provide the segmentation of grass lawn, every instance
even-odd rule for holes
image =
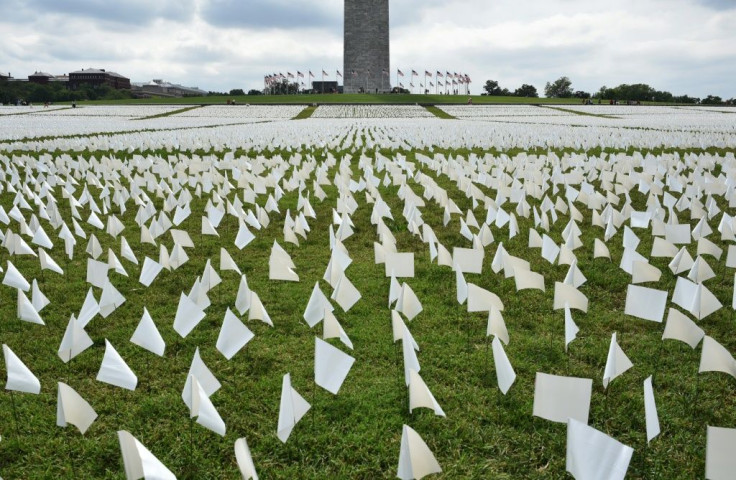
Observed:
[[[422,377],[448,416],[444,419],[423,408],[409,413],[400,343],[392,343],[391,312],[386,302],[390,286],[382,265],[374,265],[375,226],[371,224],[372,206],[361,191],[353,194],[359,206],[351,218],[356,233],[344,242],[353,262],[346,272],[363,297],[348,313],[336,306],[335,315],[356,347],[352,352],[333,339],[331,343],[357,358],[338,396],[316,387],[313,380],[314,336],[322,334],[322,324],[311,330],[301,317],[316,281],[328,296],[333,290],[321,280],[330,259],[329,230],[338,201],[337,187],[326,186],[327,199],[310,198],[318,217],[310,220],[311,233],[297,246],[282,242],[285,212],[297,213],[297,191],[286,192],[267,227],[242,252],[233,245],[239,227],[236,217],[226,215],[216,237],[198,234],[207,201],[217,194],[231,201],[243,191],[222,192],[221,185],[191,202],[192,215],[177,228],[188,231],[197,246],[187,252],[191,260],[173,272],[163,271],[148,290],[137,281],[141,267],[121,259],[119,240],[79,220],[88,235],[94,233],[104,249],[116,252],[130,276],[110,272],[109,279],[128,300],[107,319],[96,317],[86,329],[96,344],[66,365],[55,355],[70,316],[78,312],[86,293],[87,241],[78,238],[73,261],[64,259],[64,246],[44,219],[40,221],[56,244],[49,253],[65,270],[65,276],[40,271],[38,258],[2,255],[3,267],[8,259],[31,281],[34,277],[52,303],[42,311],[45,327],[16,320],[16,291],[0,285],[0,342],[8,344],[42,382],[42,395],[0,393],[0,475],[7,479],[124,478],[116,430],[128,430],[181,479],[239,479],[232,446],[237,438],[247,437],[260,478],[363,479],[395,478],[403,423],[417,431],[437,457],[444,473],[432,478],[569,479],[565,471],[566,427],[531,416],[536,371],[594,379],[590,424],[635,449],[628,478],[701,478],[705,469],[705,425],[736,427],[736,381],[727,375],[706,373],[695,388],[700,352],[675,341],[661,342],[663,325],[623,315],[629,276],[618,267],[624,226],[608,243],[614,261],[592,258],[593,243],[604,231],[591,226],[592,213],[580,203],[583,247],[574,252],[588,281],[580,290],[591,300],[588,314],[572,311],[581,333],[565,353],[563,312],[551,309],[555,281],[562,281],[569,267],[550,264],[526,244],[533,219],[518,217],[521,234],[509,240],[507,228],[491,227],[496,241],[486,248],[482,275],[466,275],[466,280],[497,294],[505,304],[503,315],[512,338],[505,350],[518,376],[507,397],[500,394],[486,331],[488,314],[470,313],[456,301],[455,272],[430,261],[428,246],[408,231],[398,185],[380,186],[378,190],[394,215],[385,221],[402,252],[415,252],[416,278],[406,280],[423,304],[424,311],[407,325],[418,344]],[[212,303],[204,320],[184,339],[171,329],[180,294],[189,290],[209,259],[217,270],[222,246],[227,249],[247,277],[249,288],[258,294],[276,327],[242,319],[257,336],[229,362],[214,348],[226,309],[233,308],[240,278],[235,272],[220,272],[224,281],[208,294]],[[223,386],[211,399],[229,429],[224,439],[192,422],[180,396],[195,349]],[[57,381],[71,384],[100,415],[84,437],[72,425],[65,429],[55,426]],[[142,188],[161,212],[167,196],[159,175],[171,171],[165,182],[195,178],[205,169],[188,171],[171,150],[142,152],[158,162]],[[530,261],[532,270],[546,276],[547,291],[516,291],[514,279],[492,272],[490,263],[501,241],[508,253]],[[290,372],[293,386],[312,406],[284,446],[276,437],[282,376]],[[94,380],[104,353],[104,339],[108,339],[139,377],[138,390],[130,392]],[[329,167],[327,177],[360,178],[362,157],[375,162],[375,149],[357,150],[348,147],[340,151],[306,148],[300,153],[320,165],[332,157],[350,162]],[[146,306],[168,345],[164,358],[157,357],[128,342]],[[421,213],[446,248],[472,246],[461,235],[458,215],[443,229],[443,209],[429,200]],[[159,246],[141,243],[135,205],[129,200],[125,214],[111,208],[126,227],[123,233],[140,261],[159,258]],[[655,372],[655,392],[663,434],[647,446],[641,382]],[[443,188],[464,213],[471,209],[481,223],[486,214],[449,175],[419,166],[419,171]],[[604,390],[601,381],[612,332],[635,366]],[[274,240],[290,253],[301,281],[297,283],[268,281],[268,260]],[[736,352],[733,310],[725,307],[699,324],[731,352]],[[417,163],[419,155],[463,157],[520,153],[435,149],[431,151],[381,150],[380,154]],[[294,152],[270,149],[234,152],[269,171],[277,165],[268,159],[290,159]],[[103,189],[90,183],[82,163],[55,164],[79,182],[75,197],[86,187],[100,205]],[[730,305],[734,273],[718,263],[718,278],[706,284],[725,305]],[[389,96],[358,96],[373,103],[443,103],[457,97]],[[72,152],[68,160],[80,158],[131,161],[133,152]],[[652,288],[671,291],[675,280],[664,259],[651,259],[664,275]],[[106,179],[125,187],[146,168],[141,164]],[[344,101],[352,96],[294,97],[294,103]],[[19,180],[36,171],[34,161],[14,161]],[[563,214],[547,234],[558,242],[569,219]],[[71,226],[71,211],[58,186],[56,196],[62,217]],[[647,196],[631,189],[632,209],[646,210]],[[638,229],[642,242],[637,251],[648,257],[654,239]],[[213,168],[226,152],[197,152]],[[0,205],[10,212],[17,194],[6,191],[0,195]],[[425,192],[417,176],[406,182],[419,197]],[[249,97],[241,102],[281,100],[285,97]],[[173,245],[167,232],[158,241],[170,251]],[[480,186],[485,195],[496,199],[497,191]],[[84,221],[90,213],[87,205],[79,210]],[[532,208],[542,202],[528,196]],[[278,172],[291,177],[291,167]],[[28,222],[32,212],[21,210]],[[257,199],[265,206],[267,194]]]

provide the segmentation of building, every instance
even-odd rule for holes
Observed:
[[[115,89],[131,89],[131,85],[129,79],[115,72],[109,72],[104,69],[85,69],[69,73],[69,88],[73,89],[77,89],[80,85],[85,84],[96,86],[107,85]]]
[[[337,81],[313,81],[312,84],[312,92],[316,94],[317,93],[342,93],[343,89],[339,86]]]
[[[56,77],[50,73],[42,72],[34,72],[33,74],[28,76],[28,82],[32,83],[41,84],[47,84],[52,81],[55,81]]]
[[[10,80],[12,77],[10,73],[9,72],[6,76],[4,73],[0,73],[0,82]]]
[[[147,83],[134,83],[131,87],[132,93],[137,96],[146,97],[154,96],[167,97],[205,96],[209,93],[196,87],[188,87],[168,82],[161,79],[155,79]]]
[[[389,13],[389,0],[345,0],[344,29],[344,93],[375,92],[387,92],[391,90],[390,80]]]

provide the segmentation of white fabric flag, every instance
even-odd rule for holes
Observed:
[[[354,348],[352,343],[348,336],[332,312],[326,311],[323,323],[323,339],[339,338],[342,343],[352,350]]]
[[[567,423],[569,417],[587,424],[589,414],[593,383],[592,379],[558,376],[537,372],[536,377],[533,410],[533,415],[558,423]]]
[[[272,327],[275,327],[260,299],[256,292],[251,292],[251,308],[249,309],[249,313],[248,320],[259,320],[267,324]]]
[[[331,312],[335,310],[326,296],[321,290],[319,286],[319,282],[316,282],[306,308],[303,317],[311,329],[322,320],[324,319],[325,313],[326,310]]]
[[[294,427],[309,410],[311,406],[291,385],[290,374],[286,373],[283,378],[277,433],[278,438],[284,443],[287,441]]]
[[[452,261],[453,269],[462,273],[481,274],[484,260],[484,250],[480,249],[471,249],[454,247],[452,255]]]
[[[3,352],[7,375],[7,379],[5,387],[6,390],[35,394],[39,394],[41,389],[40,381],[20,359],[15,354],[6,344],[2,344]]]
[[[126,476],[126,480],[176,480],[176,476],[152,454],[149,450],[127,431],[117,431]]]
[[[58,382],[57,411],[57,426],[62,427],[66,427],[68,423],[76,426],[79,430],[81,434],[85,433],[98,416],[94,410],[74,389],[62,382]]]
[[[474,284],[468,282],[468,290],[467,311],[471,313],[474,312],[489,312],[494,307],[500,311],[504,311],[504,307],[503,303],[497,295]]]
[[[630,284],[628,287],[625,308],[625,314],[629,315],[642,319],[661,323],[664,315],[668,297],[668,292],[639,286]]]
[[[63,362],[67,363],[76,356],[93,345],[93,342],[87,333],[78,323],[78,322],[72,314],[57,353]]]
[[[30,284],[10,261],[7,261],[7,267],[4,278],[1,284],[8,286],[19,289],[27,293],[30,289]]]
[[[181,294],[173,327],[175,331],[184,339],[199,323],[206,315],[204,311],[194,302],[187,297],[183,292]]]
[[[410,369],[409,396],[409,409],[411,414],[415,408],[428,408],[434,411],[435,415],[445,417],[446,415],[419,374],[419,373],[412,369]]]
[[[39,259],[41,266],[41,270],[50,270],[56,273],[63,275],[64,271],[50,255],[42,249],[39,249]]]
[[[455,267],[456,275],[456,295],[458,303],[461,305],[465,303],[468,297],[468,285],[461,270]]]
[[[586,296],[574,287],[560,282],[555,282],[555,289],[553,307],[556,310],[562,309],[567,306],[571,309],[575,309],[587,313],[588,307],[588,300]]]
[[[32,289],[31,287],[32,295],[31,302],[36,312],[40,313],[46,306],[50,304],[49,300],[43,293],[40,289],[35,278],[32,282]]]
[[[255,336],[250,329],[241,322],[228,308],[226,312],[216,345],[217,350],[221,352],[225,358],[229,360]]]
[[[516,375],[510,362],[504,350],[501,342],[497,336],[492,343],[492,347],[497,379],[499,388],[504,395],[506,394],[516,379]]]
[[[138,382],[136,375],[134,373],[106,338],[105,340],[106,349],[100,369],[96,378],[99,381],[130,390],[135,390]]]
[[[410,383],[410,374],[411,370],[418,372],[421,370],[418,359],[415,351],[419,349],[405,324],[404,325],[404,329],[402,333],[402,347],[405,375],[405,383],[408,387]]]
[[[720,309],[724,305],[702,284],[696,284],[682,277],[678,277],[673,296],[672,302],[686,310],[699,320],[701,320]]]
[[[414,292],[407,283],[403,283],[396,306],[397,311],[404,314],[409,321],[413,320],[417,315],[423,311],[423,306]]]
[[[403,427],[397,477],[403,480],[418,480],[430,474],[443,472],[441,468],[432,452],[417,432],[405,424]]]
[[[568,422],[567,435],[567,447],[566,470],[571,473],[576,480],[623,480],[626,475],[633,452],[632,448],[625,445],[580,421],[570,417]]]
[[[692,348],[695,349],[705,335],[704,331],[685,315],[674,308],[670,308],[669,311],[665,328],[663,333],[662,340],[667,339],[673,339],[681,341],[687,344]]]
[[[501,340],[504,344],[508,345],[510,339],[506,325],[501,312],[496,307],[492,306],[489,312],[486,336],[493,335]]]
[[[156,278],[163,268],[163,266],[157,262],[153,260],[148,257],[145,257],[143,265],[139,278],[139,282],[148,288],[154,280]]]
[[[220,272],[227,270],[234,271],[241,275],[243,274],[240,269],[227,250],[223,247],[220,252]]]
[[[199,384],[207,396],[211,396],[221,388],[221,384],[205,364],[201,358],[198,346],[193,357],[182,394],[182,399],[188,408],[192,409],[192,388],[191,381],[193,377],[196,378]]]
[[[189,383],[191,390],[191,397],[190,418],[197,418],[196,422],[208,429],[224,437],[226,433],[226,425],[209,398],[207,393],[194,375],[189,375]]]
[[[706,372],[714,372],[712,371],[727,373],[736,379],[736,361],[731,354],[725,347],[709,336],[704,337],[700,364],[699,367],[699,373]]]
[[[111,314],[126,301],[125,297],[107,280],[103,288],[99,303],[100,314],[103,318],[107,318]]]
[[[246,276],[242,274],[238,290],[236,297],[235,307],[241,316],[250,309],[251,303],[252,293],[249,288],[247,282]]]
[[[736,429],[707,426],[706,468],[705,478],[709,480],[733,480],[736,469],[736,455],[734,455],[734,445],[736,445]]]
[[[17,290],[17,315],[20,320],[41,325],[45,325],[37,310],[22,290]]]
[[[603,383],[604,389],[608,387],[608,383],[634,366],[618,344],[617,341],[617,335],[614,331],[612,335],[606,364],[603,377]]]
[[[362,297],[361,293],[356,288],[343,272],[336,284],[333,292],[331,296],[331,299],[336,301],[343,310],[345,312],[349,311]]]
[[[644,392],[645,412],[647,435],[647,441],[649,442],[654,438],[660,434],[660,428],[652,382],[652,375],[644,381]]]
[[[237,464],[243,480],[258,480],[258,477],[247,440],[244,438],[239,438],[235,443],[234,448]]]
[[[315,383],[333,394],[337,394],[341,386],[355,361],[353,357],[345,353],[319,338],[315,336]]]
[[[414,256],[413,252],[404,253],[396,252],[387,252],[385,255],[385,276],[388,277],[393,276],[396,278],[414,278]]]
[[[159,356],[163,356],[165,351],[165,342],[146,308],[144,306],[144,312],[140,321],[130,340],[133,343]]]

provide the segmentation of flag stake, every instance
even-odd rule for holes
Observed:
[[[15,401],[14,397],[14,393],[11,389],[10,394],[12,407],[14,419],[16,434],[17,438],[20,438],[19,424]]]

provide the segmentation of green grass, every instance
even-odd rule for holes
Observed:
[[[309,119],[314,113],[318,107],[316,106],[307,106],[297,115],[292,119],[295,120]]]
[[[138,118],[135,120],[147,120],[159,118],[163,118],[176,115],[203,107],[201,106],[192,106],[190,107],[182,108],[164,113]]]
[[[431,113],[437,117],[443,119],[455,119],[457,118],[453,116],[441,109],[435,106],[426,106],[425,108]]]
[[[191,215],[179,228],[189,231],[198,247],[188,251],[191,260],[175,272],[163,271],[147,292],[137,281],[140,268],[120,258],[130,277],[109,273],[112,282],[128,300],[107,319],[95,318],[87,328],[96,345],[65,365],[55,355],[70,314],[78,312],[86,290],[86,241],[78,238],[73,261],[64,260],[63,242],[57,239],[51,253],[67,274],[41,273],[36,258],[2,255],[2,261],[10,259],[29,281],[35,277],[52,303],[42,313],[46,328],[16,320],[15,292],[2,285],[0,336],[42,381],[42,395],[14,395],[21,428],[16,436],[10,394],[0,392],[0,474],[5,478],[125,478],[115,432],[126,428],[180,478],[238,478],[232,444],[245,435],[261,478],[395,478],[403,423],[415,428],[435,454],[445,473],[432,478],[565,479],[565,426],[531,417],[535,372],[594,378],[590,424],[636,449],[627,478],[701,478],[704,470],[705,425],[736,427],[736,384],[730,376],[702,374],[698,404],[693,404],[699,353],[675,341],[660,342],[663,325],[625,317],[623,309],[629,276],[618,269],[623,229],[608,243],[615,262],[591,258],[593,241],[604,233],[590,225],[591,215],[580,203],[584,247],[575,252],[588,283],[581,289],[591,301],[590,313],[572,312],[582,332],[565,355],[563,313],[552,309],[553,280],[562,280],[568,267],[549,264],[526,245],[531,219],[519,218],[520,235],[510,240],[506,229],[491,228],[497,241],[486,249],[483,275],[466,275],[466,279],[499,295],[505,304],[504,316],[512,340],[505,349],[518,376],[507,397],[500,396],[485,333],[487,314],[470,314],[455,301],[455,273],[429,262],[428,248],[408,232],[397,185],[378,189],[395,216],[385,223],[396,237],[398,250],[415,252],[416,278],[407,280],[425,308],[408,326],[418,343],[422,377],[448,416],[443,419],[421,409],[409,414],[399,345],[392,344],[388,289],[383,266],[373,264],[373,241],[378,241],[364,193],[354,193],[360,206],[352,217],[356,234],[344,242],[353,260],[346,274],[364,296],[352,310],[334,312],[355,345],[355,363],[337,397],[315,386],[313,380],[314,335],[321,335],[321,324],[311,331],[301,317],[315,281],[328,296],[331,290],[321,279],[329,259],[329,230],[338,190],[328,185],[326,201],[311,200],[318,217],[310,221],[311,233],[298,247],[283,242],[282,228],[286,210],[296,211],[297,193],[287,191],[269,225],[241,252],[233,245],[238,220],[227,214],[216,237],[199,236],[200,220],[208,195],[194,198]],[[222,245],[233,256],[271,316],[275,329],[257,321],[245,323],[257,336],[229,362],[214,349],[225,309],[234,304],[239,278],[234,272],[222,272],[223,283],[213,289],[207,316],[185,340],[171,329],[180,292],[188,291],[209,258],[217,269]],[[223,386],[211,399],[229,428],[224,439],[192,423],[180,396],[195,347]],[[85,435],[55,426],[57,380],[71,384],[101,415]],[[547,292],[515,290],[514,281],[492,273],[490,263],[500,241],[510,254],[529,259],[532,269],[547,276]],[[282,378],[289,371],[293,385],[313,406],[284,446],[275,436]],[[107,337],[140,378],[137,392],[129,392],[95,381]],[[146,306],[168,344],[165,358],[156,357],[128,342]],[[603,391],[601,383],[611,332],[636,366]],[[646,447],[642,383],[656,369],[655,392],[663,434]],[[442,228],[443,209],[429,200],[421,213],[445,246],[471,246],[459,234],[459,218]],[[268,281],[268,258],[274,239],[291,254],[300,283]],[[700,323],[708,334],[736,353],[732,311],[725,308]],[[158,260],[158,247],[139,243],[139,230],[134,221],[137,209],[130,200],[125,215],[113,210],[126,226],[123,233],[142,262],[145,255]],[[351,151],[349,143],[340,151],[307,148],[301,153],[323,163],[329,155],[350,160],[353,179],[359,179],[359,159],[376,155],[374,150]],[[418,169],[443,188],[464,212],[473,205],[459,184],[418,164]],[[420,151],[380,151],[391,159],[400,154],[416,165],[418,153],[482,157],[488,151],[436,148]],[[720,278],[706,284],[726,304],[730,304],[734,272],[717,266]],[[252,161],[291,153],[275,148],[261,151],[235,150]],[[662,258],[652,260],[664,275],[652,288],[669,289],[674,279]],[[128,152],[73,152],[72,157],[131,159]],[[119,241],[100,231],[94,232],[104,247],[119,253]],[[631,193],[632,207],[644,211],[647,197],[634,189]],[[57,186],[57,198],[63,218],[71,225],[71,213]],[[563,215],[548,234],[558,240],[567,221]],[[9,212],[16,194],[0,194],[0,204]],[[648,254],[653,240],[637,231],[643,243],[638,250]],[[416,177],[406,182],[419,196],[424,192]],[[147,191],[159,210],[163,209],[163,197]],[[166,159],[174,151],[139,152]],[[480,222],[486,217],[483,207],[473,209]],[[127,186],[132,174],[113,179]],[[339,164],[329,169],[330,180],[338,174]],[[225,152],[195,152],[200,158]],[[496,191],[480,187],[484,194],[496,198]],[[102,189],[88,185],[97,200]],[[159,242],[171,249],[169,234]],[[87,207],[79,209],[84,220],[90,215]],[[95,229],[80,221],[89,235]],[[527,196],[533,207],[541,202]],[[51,226],[40,220],[49,235]]]

